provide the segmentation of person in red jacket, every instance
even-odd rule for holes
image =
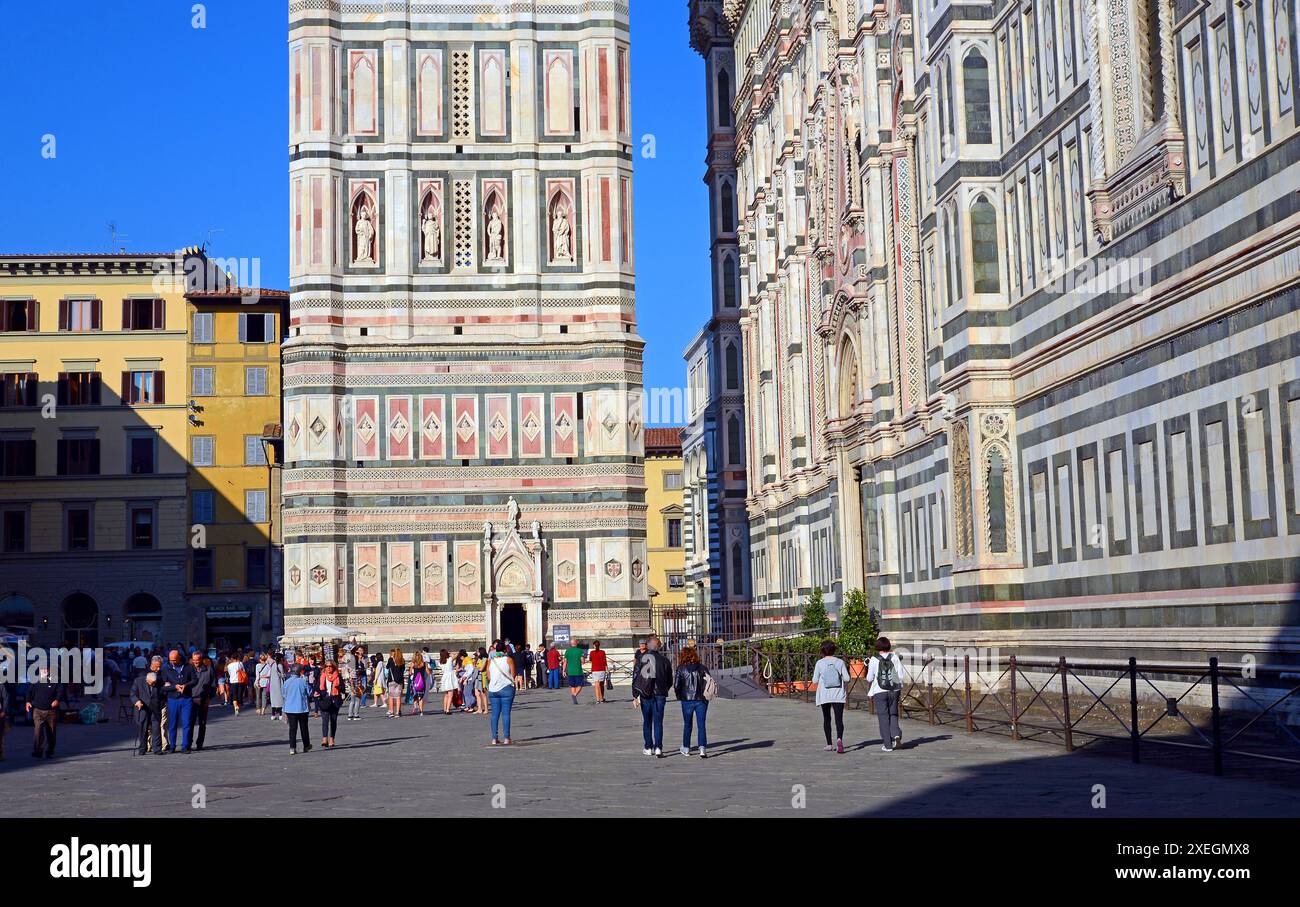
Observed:
[[[561,654],[553,643],[547,650],[545,658],[547,670],[547,689],[559,689],[561,685],[560,670]]]

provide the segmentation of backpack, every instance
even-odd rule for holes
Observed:
[[[843,687],[843,676],[838,666],[831,662],[828,666],[828,670],[823,671],[821,686],[827,689],[839,689]],[[834,682],[831,681],[831,668],[833,668]]]
[[[712,674],[706,672],[704,678],[703,698],[707,701],[712,701],[717,697],[718,691],[718,685]]]
[[[414,692],[421,693],[425,691],[424,671],[415,671],[412,681],[412,688]]]
[[[878,670],[876,682],[882,691],[896,691],[902,689],[902,685],[897,675],[891,656],[887,654],[883,656],[877,656],[878,664]]]

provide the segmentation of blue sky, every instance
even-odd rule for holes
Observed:
[[[206,29],[192,28],[192,0],[132,0],[123,4],[84,0],[32,4],[0,3],[0,78],[5,86],[6,113],[0,124],[0,165],[6,197],[0,224],[0,252],[108,251],[114,222],[128,251],[149,252],[208,242],[214,256],[261,259],[261,284],[287,288],[287,4],[279,0],[208,0]],[[709,316],[707,198],[702,180],[705,150],[703,63],[688,44],[687,0],[633,0],[633,125],[636,136],[654,135],[657,157],[648,160],[636,154],[635,180],[639,323],[646,342],[646,386],[681,386],[683,379],[682,349]],[[46,135],[54,136],[54,158],[42,155]]]

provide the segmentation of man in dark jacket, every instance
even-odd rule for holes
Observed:
[[[130,697],[136,712],[138,732],[136,754],[142,756],[146,754],[146,747],[149,747],[154,755],[162,755],[161,718],[164,698],[159,677],[162,666],[162,658],[155,656],[146,671],[136,677],[132,683]]]
[[[673,684],[673,673],[671,663],[660,651],[661,645],[659,637],[652,637],[647,643],[647,651],[636,660],[633,682],[633,695],[640,703],[643,719],[644,755],[653,755],[662,759],[663,733],[663,724],[667,695]]]
[[[206,734],[206,726],[210,703],[215,691],[215,670],[209,661],[205,661],[203,654],[197,651],[191,654],[190,666],[195,669],[196,679],[193,689],[193,724],[197,731],[195,746],[196,751],[202,751]]]
[[[30,684],[27,693],[26,709],[33,721],[34,731],[33,758],[52,758],[55,750],[59,708],[68,700],[65,684],[52,682],[48,668],[40,668],[36,682]]]
[[[14,698],[13,684],[0,680],[0,761],[4,761],[4,740],[10,713],[13,706]]]
[[[171,747],[169,752],[191,753],[193,689],[197,681],[197,675],[192,665],[182,660],[180,651],[174,648],[169,654],[169,663],[164,667],[159,675],[165,695],[168,714],[168,737]]]

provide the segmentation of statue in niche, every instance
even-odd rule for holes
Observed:
[[[485,521],[483,525],[483,539],[490,545],[493,533],[493,527],[490,521]]]
[[[364,265],[376,263],[373,250],[373,241],[376,234],[371,207],[363,200],[357,212],[354,230],[356,250],[354,258],[354,264]]]
[[[422,250],[422,262],[435,262],[439,259],[441,242],[440,227],[434,205],[430,203],[421,222]]]
[[[488,246],[487,262],[504,262],[504,225],[500,215],[499,207],[494,206],[490,212],[487,224]]]
[[[556,204],[552,226],[552,236],[553,258],[554,262],[573,262],[571,246],[571,228],[566,207],[563,203]]]
[[[512,495],[508,502],[508,525],[512,528],[517,528],[520,513],[519,506]]]

